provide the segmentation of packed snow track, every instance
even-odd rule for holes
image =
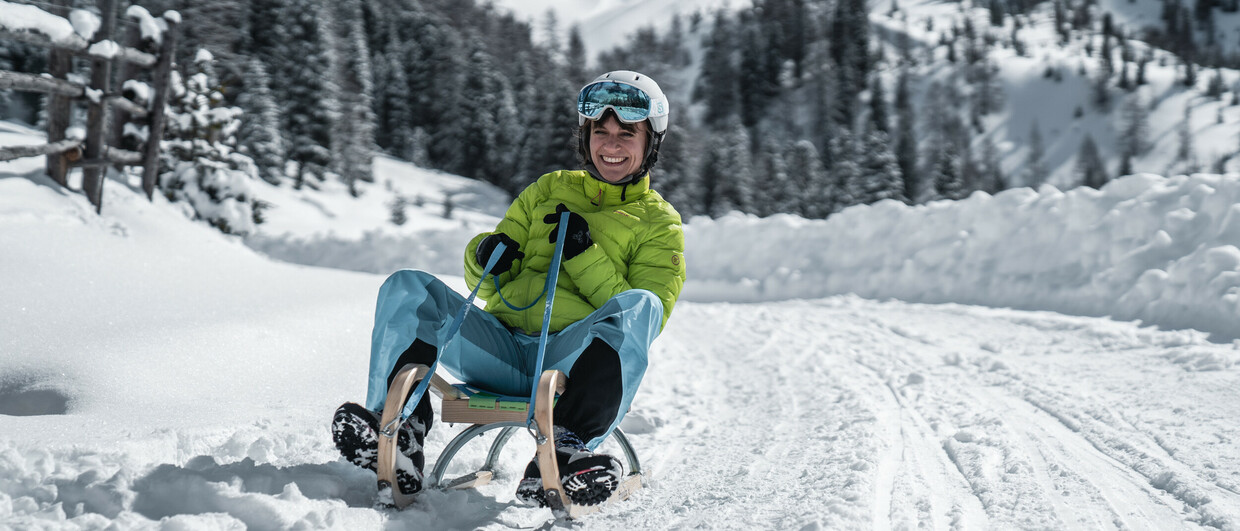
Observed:
[[[921,305],[838,297],[820,300],[757,304],[682,304],[654,355],[637,413],[653,416],[660,428],[639,441],[654,462],[650,490],[612,516],[642,527],[835,528],[935,528],[1169,529],[1207,527],[1235,530],[1240,524],[1240,468],[1234,411],[1239,410],[1234,345],[1212,345],[1193,333],[1156,331],[1110,320],[952,305]]]

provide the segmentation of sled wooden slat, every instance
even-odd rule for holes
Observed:
[[[482,409],[475,406],[471,407],[469,398],[457,399],[444,398],[441,410],[441,417],[444,422],[472,424],[488,424],[500,422],[515,422],[524,423],[528,415],[528,410],[524,411],[502,410],[497,403],[490,409]]]

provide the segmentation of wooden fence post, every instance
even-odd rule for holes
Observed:
[[[47,136],[49,144],[55,144],[66,139],[66,130],[70,123],[71,97],[51,93],[47,98],[46,110],[47,116]],[[48,72],[53,78],[65,80],[72,66],[72,53],[64,49],[52,47],[49,55]],[[67,173],[68,165],[64,153],[48,153],[47,158],[47,174],[62,187],[68,188]],[[51,0],[53,5],[48,9],[51,14],[67,18],[69,9],[70,0]]]
[[[171,89],[170,80],[172,65],[176,49],[177,32],[176,27],[180,17],[163,16],[168,30],[164,33],[158,59],[152,77],[154,91],[148,128],[143,171],[143,189],[149,199],[153,198],[153,193],[158,180],[160,145],[164,131],[167,103]]]
[[[106,97],[110,95],[111,67],[113,61],[112,57],[93,57],[92,62],[91,87],[97,94],[89,106],[85,155],[86,161],[98,161],[103,157],[106,149],[106,131],[108,108]],[[96,207],[97,213],[101,213],[105,168],[94,166],[82,167],[83,177],[83,192]],[[99,4],[101,20],[101,25],[91,42],[94,44],[112,39],[115,27],[116,13],[116,0],[100,0]]]

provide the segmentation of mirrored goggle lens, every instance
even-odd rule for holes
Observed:
[[[609,81],[604,81],[587,86],[579,93],[578,110],[581,115],[592,120],[598,119],[608,107],[612,108],[620,120],[627,123],[635,123],[646,119],[650,112],[650,98],[645,92],[633,86]]]

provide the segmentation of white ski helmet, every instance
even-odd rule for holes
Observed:
[[[610,109],[622,123],[635,123],[646,121],[650,126],[650,137],[642,165],[637,172],[613,184],[623,184],[631,182],[646,175],[657,160],[659,148],[667,130],[670,106],[666,97],[655,81],[646,75],[633,71],[619,70],[606,73],[598,77],[579,91],[577,106],[580,126],[584,126],[588,120],[598,120]],[[592,162],[588,142],[588,133],[583,133],[577,148],[586,168],[594,176],[602,180]]]
[[[653,132],[660,134],[666,133],[670,108],[666,97],[656,82],[649,77],[634,71],[620,70],[603,74],[581,89],[578,98],[579,125],[583,125],[587,119],[596,119],[608,108],[614,109],[621,121],[628,123],[634,123],[643,119],[649,120]],[[630,92],[626,91],[608,90],[609,86],[616,88],[632,87],[637,90]],[[622,110],[640,113],[627,115]],[[639,103],[644,106],[633,106]],[[614,85],[606,84],[611,81]]]

